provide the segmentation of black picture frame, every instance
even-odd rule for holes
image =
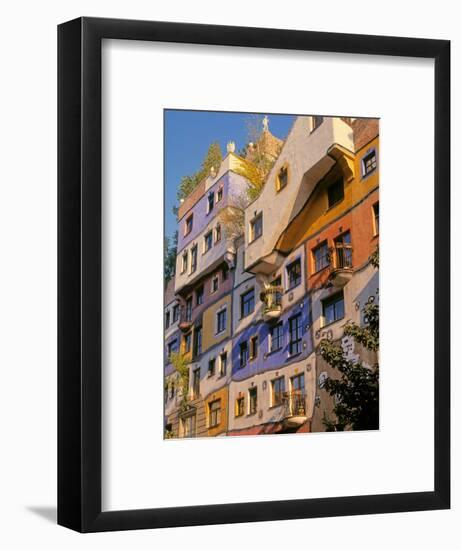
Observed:
[[[89,532],[336,516],[445,509],[450,507],[450,142],[450,41],[441,40],[312,32],[287,30],[92,18],[81,17],[58,26],[58,405],[58,524],[82,532]],[[135,510],[101,511],[101,107],[101,43],[103,38],[279,49],[429,58],[435,61],[435,170],[434,174],[435,264],[434,443],[434,491],[426,492],[340,497]]]

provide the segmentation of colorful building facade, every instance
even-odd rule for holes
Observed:
[[[227,435],[248,435],[324,431],[323,417],[333,415],[334,401],[323,388],[325,379],[336,375],[317,352],[323,337],[339,342],[350,359],[359,359],[371,365],[378,359],[342,333],[348,320],[363,324],[362,310],[365,303],[379,299],[379,272],[370,262],[370,257],[377,247],[379,238],[379,129],[377,119],[299,116],[284,143],[270,133],[266,118],[260,140],[274,162],[259,196],[244,207],[241,235],[227,230],[221,213],[233,208],[250,185],[242,168],[253,161],[254,151],[250,146],[244,159],[236,155],[234,143],[229,143],[227,155],[198,186],[178,209],[178,242],[175,279],[168,284],[165,301],[165,437],[193,437]],[[183,358],[187,372],[186,379],[178,380],[178,371],[169,359],[177,353]]]

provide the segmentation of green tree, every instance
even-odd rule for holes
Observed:
[[[164,242],[164,275],[165,285],[175,276],[176,258],[177,252],[178,232],[176,231],[171,239],[169,237],[165,237]]]
[[[325,415],[323,421],[327,431],[342,431],[347,429],[358,430],[370,430],[379,428],[379,362],[372,366],[364,365],[362,361],[355,362],[347,359],[341,347],[330,340],[325,339],[320,342],[319,349],[320,355],[340,375],[336,378],[328,378],[324,384],[324,389],[335,398],[334,412],[336,417],[333,421]],[[344,329],[344,335],[349,336],[366,349],[377,353],[379,349],[379,305],[375,302],[374,297],[370,297],[362,310],[364,320],[363,327],[353,322],[348,322]],[[379,268],[379,253],[377,249],[370,258],[370,262],[375,268]]]
[[[183,176],[179,185],[177,195],[178,201],[186,199],[203,179],[208,176],[212,167],[217,171],[222,161],[222,153],[218,142],[211,143],[198,171],[190,175]]]

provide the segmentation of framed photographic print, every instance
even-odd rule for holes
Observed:
[[[58,524],[85,532],[441,509],[450,507],[449,265],[450,143],[450,41],[108,19],[80,18],[58,26],[58,132],[59,280],[58,299]]]

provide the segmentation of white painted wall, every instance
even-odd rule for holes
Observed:
[[[353,151],[352,130],[347,124],[338,118],[325,117],[323,123],[311,134],[311,116],[301,116],[296,119],[279,156],[271,172],[260,196],[254,202],[250,204],[245,213],[245,222],[247,229],[256,212],[263,212],[263,233],[261,237],[253,242],[249,243],[249,231],[246,232],[245,241],[247,248],[245,258],[245,266],[250,266],[261,257],[270,253],[282,231],[300,210],[309,196],[318,180],[323,176],[334,163],[332,159],[326,156],[328,148],[335,143]],[[276,186],[276,179],[279,171],[287,162],[289,173],[288,185],[277,193]],[[308,171],[314,176],[307,182],[302,179]]]

